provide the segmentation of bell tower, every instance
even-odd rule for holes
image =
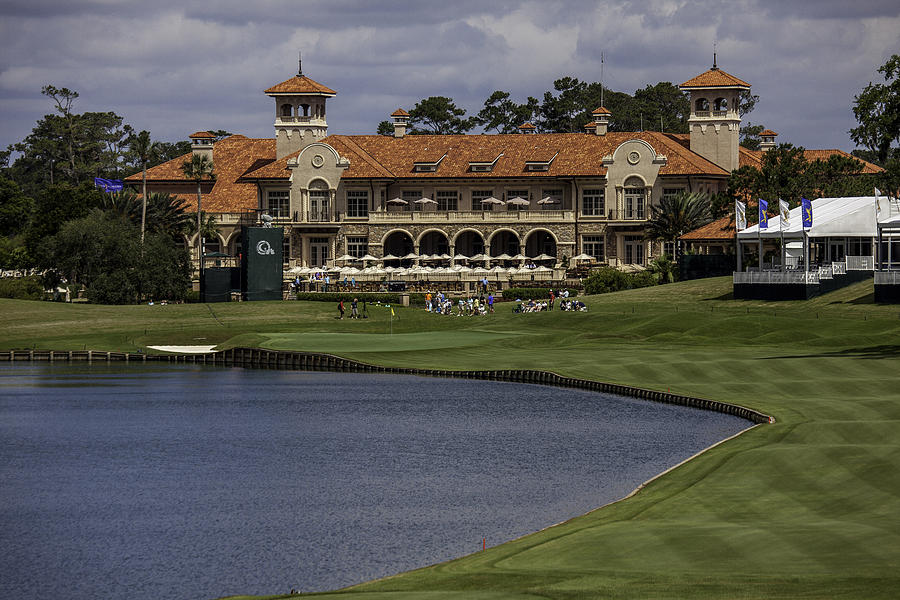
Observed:
[[[689,121],[690,150],[730,172],[739,167],[740,115],[738,110],[741,92],[750,89],[750,84],[717,68],[715,53],[713,67],[707,71],[681,84],[679,88],[689,93],[691,106]]]
[[[275,99],[275,117],[276,155],[278,159],[295,152],[327,136],[326,107],[327,99],[336,95],[335,91],[305,76],[302,71],[302,57],[298,62],[298,75],[267,89],[264,93]]]

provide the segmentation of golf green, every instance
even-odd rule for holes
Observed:
[[[741,404],[775,416],[776,424],[759,426],[653,481],[634,496],[549,529],[449,562],[341,591],[352,598],[558,598],[896,598],[900,584],[900,424],[900,306],[872,305],[872,282],[863,282],[812,300],[780,303],[730,300],[730,278],[718,278],[585,298],[590,312],[516,315],[505,304],[489,317],[441,317],[416,309],[397,309],[393,323],[387,309],[371,309],[368,321],[336,320],[333,304],[308,302],[170,306],[165,308],[68,306],[0,300],[0,347],[129,350],[155,343],[180,343],[202,338],[223,348],[249,344],[272,348],[330,352],[383,365],[451,369],[544,369],[564,375],[665,390]]]

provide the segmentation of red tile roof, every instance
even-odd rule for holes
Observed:
[[[241,135],[234,135],[215,143],[213,150],[213,163],[216,176],[211,192],[203,194],[203,210],[211,212],[240,212],[257,208],[258,202],[256,184],[251,181],[243,181],[240,177],[252,168],[258,169],[261,164],[275,159],[275,139],[249,139]],[[185,178],[182,169],[183,163],[191,158],[189,153],[147,170],[148,182],[171,184],[185,184],[184,192],[177,195],[184,199],[189,211],[196,211],[196,195],[189,192],[196,188],[195,181]],[[141,172],[128,176],[124,181],[128,183],[137,183],[141,181]],[[204,187],[210,184],[204,182]]]
[[[334,96],[337,92],[305,76],[298,75],[265,90],[265,93],[269,95],[290,94],[308,94]]]
[[[863,164],[862,174],[870,174],[882,172],[882,168],[876,165],[853,156],[839,149],[806,149],[803,154],[807,160],[811,162],[817,160],[827,161],[831,156],[835,155],[855,159]],[[751,150],[741,146],[739,148],[739,163],[741,167],[746,166],[753,166],[759,168],[762,163],[762,158],[765,152],[761,150]]]
[[[214,139],[215,137],[214,135],[208,132],[204,131],[200,131],[192,134],[188,136],[190,139],[199,138],[205,139],[210,138]]]
[[[402,108],[398,108],[397,110],[393,112],[390,116],[394,117],[395,116],[409,116],[409,113],[403,109]]]
[[[681,236],[678,239],[688,241],[711,240],[733,240],[735,236],[735,225],[733,215],[728,215]]]
[[[678,87],[683,88],[731,88],[735,87],[744,88],[751,88],[750,84],[717,68],[713,68],[683,83]]]
[[[766,129],[759,133],[760,136],[778,136],[777,132],[775,132],[769,129]]]
[[[605,114],[610,115],[612,114],[609,110],[602,106],[592,111],[593,116],[594,115],[598,115]]]

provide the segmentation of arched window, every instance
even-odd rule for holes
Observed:
[[[717,98],[714,102],[714,111],[726,111],[728,108],[728,102],[726,98]]]
[[[288,117],[292,116],[292,112],[293,108],[290,104],[283,104],[281,107],[281,116]]]
[[[309,200],[310,204],[309,209],[309,220],[319,222],[326,221],[330,221],[331,217],[329,202],[330,198],[330,191],[327,183],[320,179],[312,181],[309,185]]]
[[[644,183],[640,178],[632,176],[626,179],[624,186],[624,219],[629,220],[642,220],[646,218],[645,207],[645,203],[646,193]]]
[[[300,107],[302,110],[302,116],[307,117],[309,116],[309,108],[310,108],[308,104],[301,104]]]
[[[695,111],[709,111],[709,101],[705,98],[698,98],[695,103]]]

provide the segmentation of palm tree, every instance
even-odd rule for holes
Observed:
[[[197,181],[197,218],[198,240],[199,275],[202,286],[203,264],[203,244],[201,215],[202,207],[201,180],[206,179],[214,181],[216,178],[213,162],[207,155],[194,153],[191,159],[184,162],[182,168],[184,174],[186,178]]]
[[[148,131],[142,130],[139,134],[131,136],[128,141],[130,150],[140,162],[142,170],[142,194],[143,200],[142,205],[141,228],[141,246],[143,249],[144,238],[146,225],[147,191],[146,176],[147,178],[147,165],[153,155],[156,151],[158,143],[152,142]]]
[[[168,193],[151,192],[147,200],[150,226],[150,230],[173,237],[180,235],[187,232],[192,232],[195,226],[189,214],[185,212],[185,206],[183,200],[178,197]]]
[[[704,193],[683,191],[673,196],[664,196],[658,205],[650,205],[650,216],[645,231],[646,238],[668,242],[672,242],[676,250],[675,260],[677,261],[677,239],[681,236],[710,222],[710,197]]]

